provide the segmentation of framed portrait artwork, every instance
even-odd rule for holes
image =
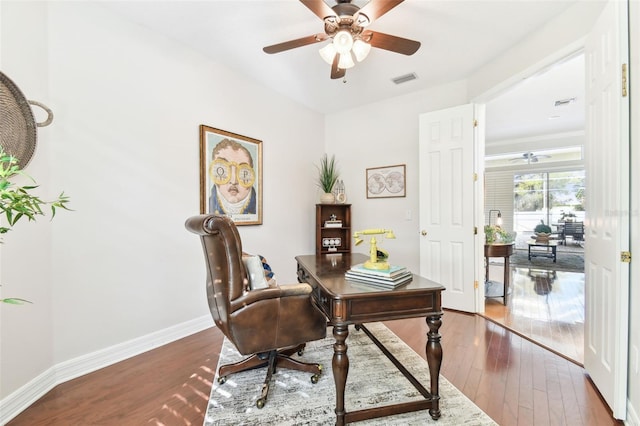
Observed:
[[[370,168],[366,169],[366,178],[367,198],[379,198],[402,197],[406,197],[406,165],[394,165],[392,166]]]
[[[200,124],[200,210],[202,214],[216,213],[230,217],[236,225],[258,225],[262,223],[262,141],[226,131],[206,126]]]

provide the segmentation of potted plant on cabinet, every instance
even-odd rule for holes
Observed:
[[[34,185],[17,185],[10,179],[21,175],[27,177],[33,181],[33,179],[22,171],[18,163],[18,159],[4,152],[4,148],[0,147],[0,218],[3,222],[0,226],[0,235],[4,234],[10,231],[17,222],[26,217],[30,221],[35,221],[38,216],[44,216],[43,207],[48,205],[51,210],[52,220],[55,215],[57,207],[68,210],[67,204],[70,199],[63,192],[54,201],[45,201],[30,192],[38,187],[34,180]],[[0,303],[21,304],[29,301],[18,298],[5,298],[0,300]]]
[[[327,154],[325,154],[321,159],[319,167],[317,166],[318,171],[317,186],[324,192],[321,195],[320,200],[322,204],[331,204],[335,202],[335,197],[332,191],[335,184],[339,177],[339,172],[337,167],[337,163],[333,154],[330,159]]]

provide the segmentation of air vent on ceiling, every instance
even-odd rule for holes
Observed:
[[[393,78],[392,81],[396,84],[400,84],[417,79],[417,75],[414,73],[410,73],[408,74]]]
[[[559,106],[563,106],[567,105],[576,101],[576,99],[574,96],[573,98],[569,98],[555,101],[554,106],[558,107]]]

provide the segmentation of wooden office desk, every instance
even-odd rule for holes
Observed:
[[[336,425],[408,412],[428,409],[432,418],[437,419],[441,416],[439,406],[439,375],[442,358],[441,337],[438,332],[441,322],[441,292],[445,289],[442,285],[416,275],[411,282],[394,289],[381,289],[345,280],[344,273],[353,265],[367,261],[368,255],[344,253],[342,254],[305,255],[296,257],[298,281],[308,283],[314,288],[313,297],[333,327],[333,335],[335,339],[332,367],[336,389]],[[349,332],[348,327],[352,323],[363,330],[423,396],[422,400],[348,412],[344,406],[344,397],[349,365],[346,342]],[[425,389],[362,324],[372,322],[417,317],[425,316],[429,330],[427,334],[426,353],[430,374],[430,392]]]

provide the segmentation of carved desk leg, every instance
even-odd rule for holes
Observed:
[[[344,405],[345,388],[346,384],[349,367],[349,360],[347,354],[347,347],[346,340],[349,333],[347,325],[338,325],[333,327],[333,335],[335,339],[334,352],[332,363],[333,372],[336,389],[336,406],[335,410],[336,416],[336,425],[341,426],[345,425],[345,415],[346,413]]]
[[[430,392],[435,401],[429,412],[433,419],[439,419],[441,415],[439,404],[439,376],[443,354],[442,355],[441,336],[438,331],[442,323],[441,319],[442,314],[427,316],[426,320],[429,330],[427,334],[426,355],[430,373]]]

